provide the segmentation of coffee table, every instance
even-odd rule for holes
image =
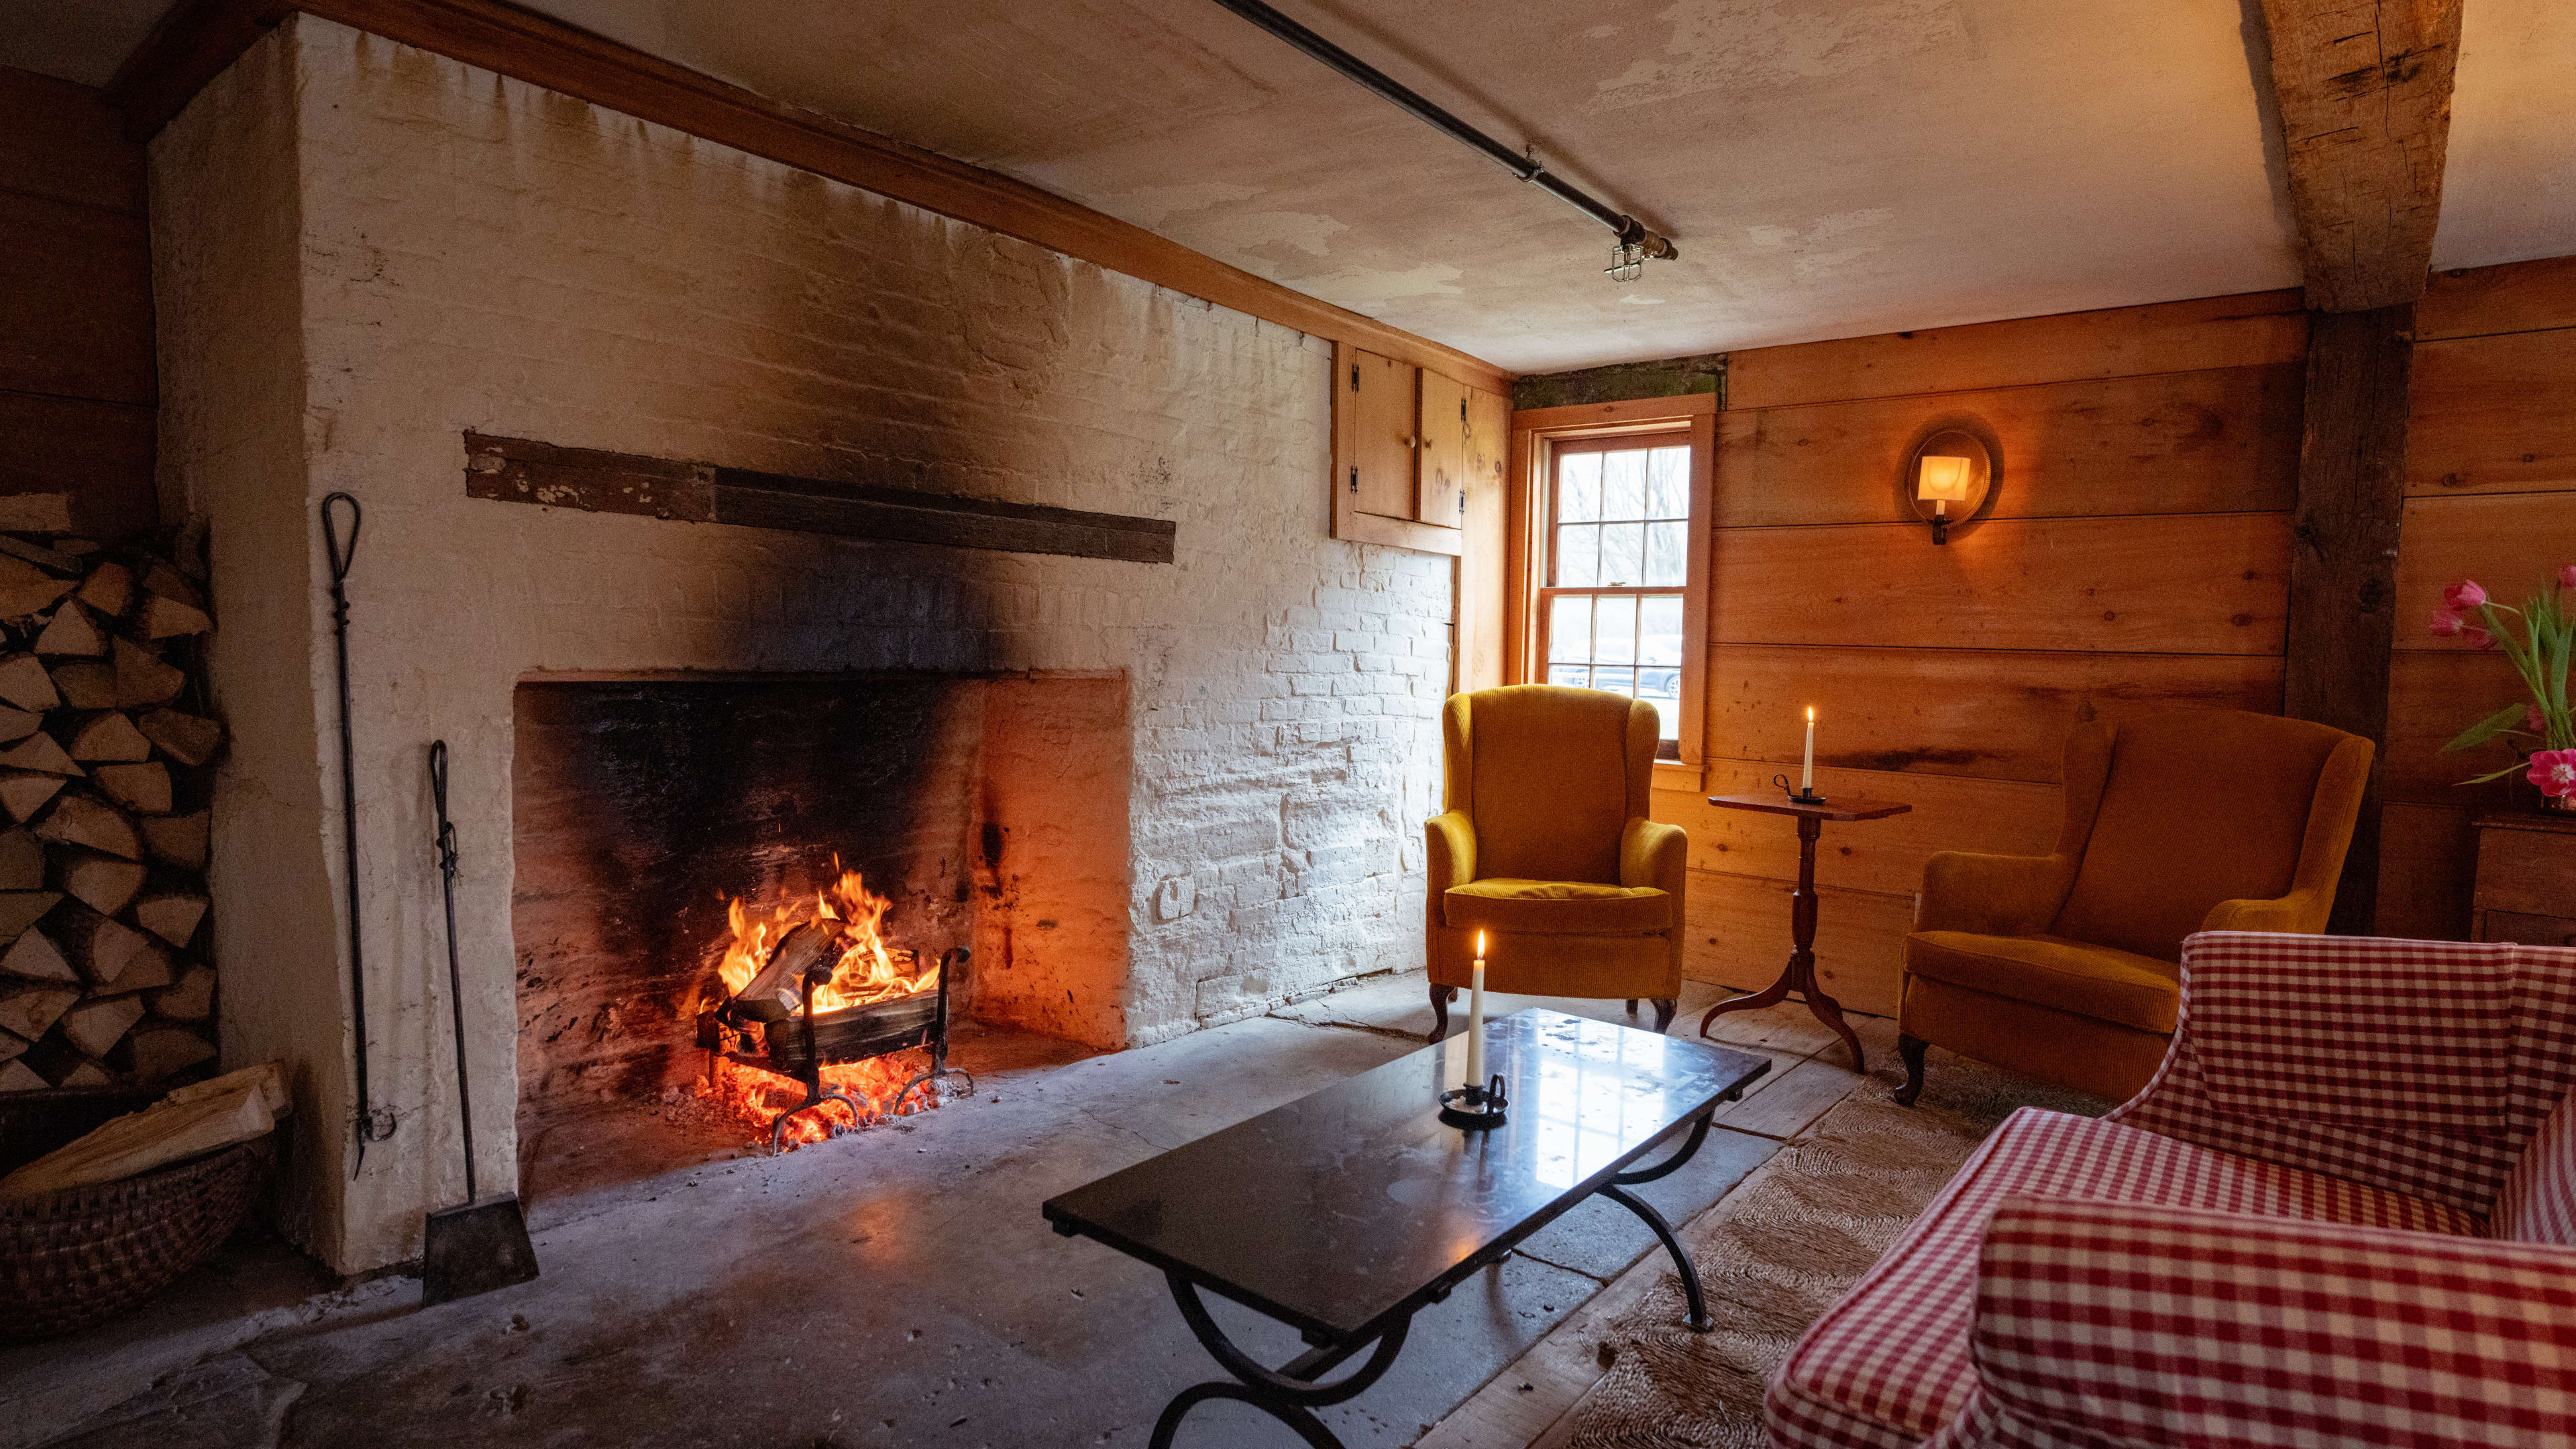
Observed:
[[[1508,1121],[1492,1131],[1466,1132],[1438,1121],[1437,1093],[1464,1084],[1464,1033],[1046,1201],[1042,1211],[1058,1234],[1087,1236],[1162,1270],[1185,1322],[1233,1380],[1186,1388],[1161,1413],[1150,1444],[1165,1449],[1190,1409],[1212,1398],[1247,1402],[1278,1418],[1319,1449],[1339,1444],[1310,1410],[1350,1400],[1381,1378],[1400,1353],[1413,1315],[1596,1192],[1640,1216],[1675,1262],[1696,1331],[1711,1327],[1696,1270],[1668,1221],[1627,1188],[1666,1176],[1691,1160],[1706,1138],[1714,1109],[1770,1069],[1757,1055],[1535,1008],[1486,1023],[1486,1070],[1507,1080]],[[1200,1292],[1214,1293],[1296,1328],[1312,1350],[1274,1371],[1236,1347],[1210,1317]],[[1680,1150],[1645,1168],[1634,1163],[1687,1129]],[[1358,1371],[1327,1385],[1325,1375],[1367,1349],[1370,1356]]]

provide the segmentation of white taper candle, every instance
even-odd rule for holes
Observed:
[[[1807,706],[1806,714],[1805,742],[1801,781],[1801,794],[1812,794],[1815,735],[1815,710],[1813,706]]]
[[[1479,930],[1471,979],[1466,1078],[1468,1086],[1482,1088],[1485,1082],[1483,1023],[1484,1010],[1485,952],[1485,933]]]

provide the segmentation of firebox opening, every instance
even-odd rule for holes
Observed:
[[[633,1178],[717,1153],[810,1142],[937,1103],[952,1023],[976,1014],[1097,1045],[1114,1045],[1124,974],[1125,852],[1096,849],[1102,832],[1125,829],[1129,748],[1124,675],[534,678],[517,687],[514,801],[521,1193],[531,1199]],[[1038,974],[1006,946],[1018,914],[1088,923]]]

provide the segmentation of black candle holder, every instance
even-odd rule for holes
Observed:
[[[1439,1118],[1448,1125],[1468,1130],[1489,1130],[1503,1125],[1506,1119],[1507,1098],[1505,1079],[1496,1073],[1485,1086],[1471,1085],[1441,1093]]]
[[[1826,797],[1814,792],[1811,785],[1792,790],[1785,774],[1774,774],[1773,783],[1781,789],[1790,803],[1811,805],[1827,803]]]

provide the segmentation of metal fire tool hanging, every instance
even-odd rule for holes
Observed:
[[[332,492],[322,501],[321,520],[332,569],[330,585],[336,635],[345,850],[345,877],[354,1031],[354,1055],[358,1149],[351,1176],[362,1170],[366,1144],[388,1138],[397,1127],[393,1111],[372,1104],[369,1077],[368,1038],[360,899],[349,671],[349,606],[345,589],[363,519],[359,501],[346,492]],[[348,506],[348,534],[344,544],[335,522],[334,505]]]
[[[456,1051],[460,1125],[464,1155],[466,1201],[462,1205],[428,1212],[425,1223],[421,1303],[425,1307],[535,1279],[539,1270],[516,1193],[500,1193],[481,1199],[477,1194],[454,894],[459,864],[456,835],[448,813],[448,751],[443,739],[430,747],[429,767],[438,821],[436,843],[444,895],[451,1006]]]

